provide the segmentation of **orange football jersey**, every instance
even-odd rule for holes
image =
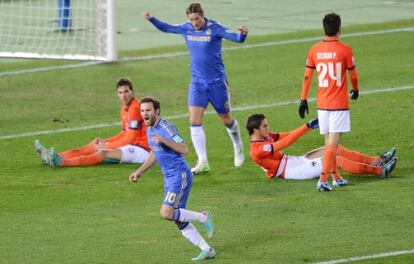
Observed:
[[[309,129],[306,124],[296,129],[286,133],[281,133],[277,134],[273,133],[269,133],[269,137],[265,139],[258,141],[250,141],[250,155],[253,161],[259,165],[266,173],[267,177],[271,178],[275,176],[278,170],[281,160],[285,154],[281,151],[293,143],[301,136],[306,133]]]
[[[123,104],[121,107],[120,114],[122,122],[122,129],[121,133],[111,139],[107,144],[107,148],[112,148],[110,149],[121,147],[129,144],[139,146],[147,150],[150,150],[146,134],[146,126],[140,112],[140,101],[134,97],[127,110]]]
[[[318,77],[317,107],[321,110],[349,110],[349,100],[347,88],[347,82],[346,71],[353,70],[355,67],[355,63],[352,48],[349,46],[342,43],[335,37],[325,37],[322,42],[320,42],[314,45],[309,49],[306,65],[307,68],[316,69]]]

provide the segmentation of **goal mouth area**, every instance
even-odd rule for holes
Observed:
[[[18,58],[80,60],[113,61],[117,60],[115,22],[115,9],[114,0],[85,0],[81,1],[61,0],[15,0],[13,1],[0,1],[0,57]]]
[[[64,55],[56,54],[42,54],[38,53],[22,52],[0,52],[0,57],[16,58],[37,59],[53,59],[74,60],[86,60],[107,61],[114,61],[114,59],[110,59],[106,57],[102,56],[94,56],[79,54],[62,54]]]

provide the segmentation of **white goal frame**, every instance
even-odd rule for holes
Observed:
[[[57,59],[114,61],[117,60],[116,31],[116,23],[115,0],[90,0],[95,9],[93,16],[95,20],[91,22],[87,29],[77,29],[76,18],[72,18],[73,29],[63,30],[59,31],[58,20],[53,21],[50,28],[40,30],[48,31],[49,39],[37,39],[42,45],[36,44],[30,46],[31,38],[25,39],[25,34],[21,34],[34,27],[30,23],[30,21],[25,23],[29,29],[19,30],[13,31],[14,24],[7,24],[8,20],[3,13],[4,19],[0,18],[0,57],[22,58]],[[66,50],[61,46],[65,46],[65,39],[74,42],[69,38],[75,38],[77,34],[82,34],[81,30],[85,30],[90,38],[84,41],[88,41],[88,50],[83,50],[70,47]],[[59,38],[59,44],[54,43],[49,45],[57,45],[58,48],[50,48],[50,51],[44,47],[50,42],[56,41],[52,38]],[[47,2],[55,8],[57,5],[57,0]],[[38,15],[34,15],[37,17],[32,18],[35,22],[43,18]],[[58,19],[58,9],[49,11],[57,14],[54,19]],[[78,3],[85,0],[72,0],[72,3]],[[25,43],[25,47],[19,47],[19,43]],[[14,0],[5,3],[12,5]],[[45,45],[38,50],[36,46],[41,46]],[[80,43],[83,39],[77,41]],[[20,12],[16,9],[16,13]],[[11,16],[9,13],[5,15]],[[49,17],[45,19],[51,20]],[[56,33],[49,33],[54,31]],[[0,9],[0,15],[2,14]]]

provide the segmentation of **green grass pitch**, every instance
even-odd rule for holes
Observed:
[[[352,45],[357,62],[361,92],[376,91],[362,96],[351,104],[352,132],[342,137],[342,145],[374,155],[396,145],[399,162],[390,179],[382,180],[374,177],[343,174],[350,182],[350,186],[327,193],[320,193],[315,190],[316,181],[296,181],[268,180],[262,171],[248,159],[241,169],[233,168],[231,143],[225,130],[215,115],[206,115],[204,120],[207,137],[211,174],[195,178],[188,204],[189,209],[200,211],[207,208],[213,212],[218,234],[210,243],[219,253],[214,263],[309,263],[414,249],[414,195],[413,137],[414,89],[398,90],[405,86],[414,86],[414,31],[344,37],[342,41]],[[137,184],[128,183],[128,177],[136,165],[102,165],[93,167],[55,169],[41,165],[33,149],[33,142],[37,137],[46,146],[62,150],[82,145],[97,136],[104,137],[117,133],[119,126],[0,140],[0,263],[186,263],[200,251],[182,237],[176,226],[159,218],[159,208],[162,201],[163,179],[158,167],[151,168]],[[0,136],[18,135],[23,133],[117,122],[119,106],[114,87],[115,80],[125,75],[134,80],[137,96],[152,95],[160,98],[163,117],[186,114],[187,85],[189,81],[188,56],[171,58],[111,63],[88,67],[0,77]],[[268,107],[274,103],[299,100],[307,50],[314,41],[225,51],[223,55],[230,83],[232,105],[235,109],[255,105],[255,109],[234,111],[234,115],[242,126],[250,113],[264,113],[274,131],[286,131],[297,127],[304,122],[297,116],[297,103]],[[414,27],[414,19],[388,23],[345,27],[343,33],[361,32]],[[299,155],[323,144],[323,138],[314,130],[285,151],[290,154]],[[26,60],[0,64],[0,72],[64,64],[69,62]],[[275,41],[320,36],[320,31],[303,32],[249,38],[245,45]],[[357,263],[414,263],[413,254]],[[183,46],[125,53],[121,56],[152,54],[185,50]],[[171,119],[191,146],[187,117]],[[195,156],[192,150],[186,158],[190,165],[195,164]],[[245,153],[248,157],[248,137],[243,127]],[[311,103],[309,118],[316,115],[315,103]],[[376,90],[395,87],[395,91],[381,93]],[[315,84],[310,92],[313,98],[316,90]]]

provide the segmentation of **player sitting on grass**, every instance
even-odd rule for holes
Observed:
[[[262,114],[253,114],[248,117],[246,127],[250,136],[250,153],[252,160],[258,164],[266,173],[267,177],[271,178],[278,177],[285,179],[303,180],[308,179],[318,178],[322,169],[324,151],[325,147],[318,148],[311,151],[302,156],[293,156],[282,153],[282,150],[292,144],[311,129],[318,128],[318,119],[314,119],[296,129],[287,132],[277,133],[272,133],[265,116]],[[395,156],[396,148],[394,147],[389,151],[379,156],[370,156],[351,150],[339,145],[336,154],[336,159],[338,167],[349,173],[358,174],[369,174],[376,175],[382,178],[390,177],[392,170],[396,167],[397,159]],[[319,188],[318,191],[332,191],[327,189]],[[334,178],[332,186],[338,187]]]
[[[122,123],[122,129],[120,133],[108,139],[96,139],[83,147],[65,151],[58,154],[53,147],[49,150],[43,147],[37,139],[34,144],[36,151],[40,156],[43,163],[55,167],[88,166],[99,164],[103,162],[118,163],[142,163],[147,159],[150,149],[146,137],[146,127],[140,113],[140,101],[134,97],[132,82],[128,78],[123,78],[117,81],[116,86],[117,94],[122,104],[120,112]]]

